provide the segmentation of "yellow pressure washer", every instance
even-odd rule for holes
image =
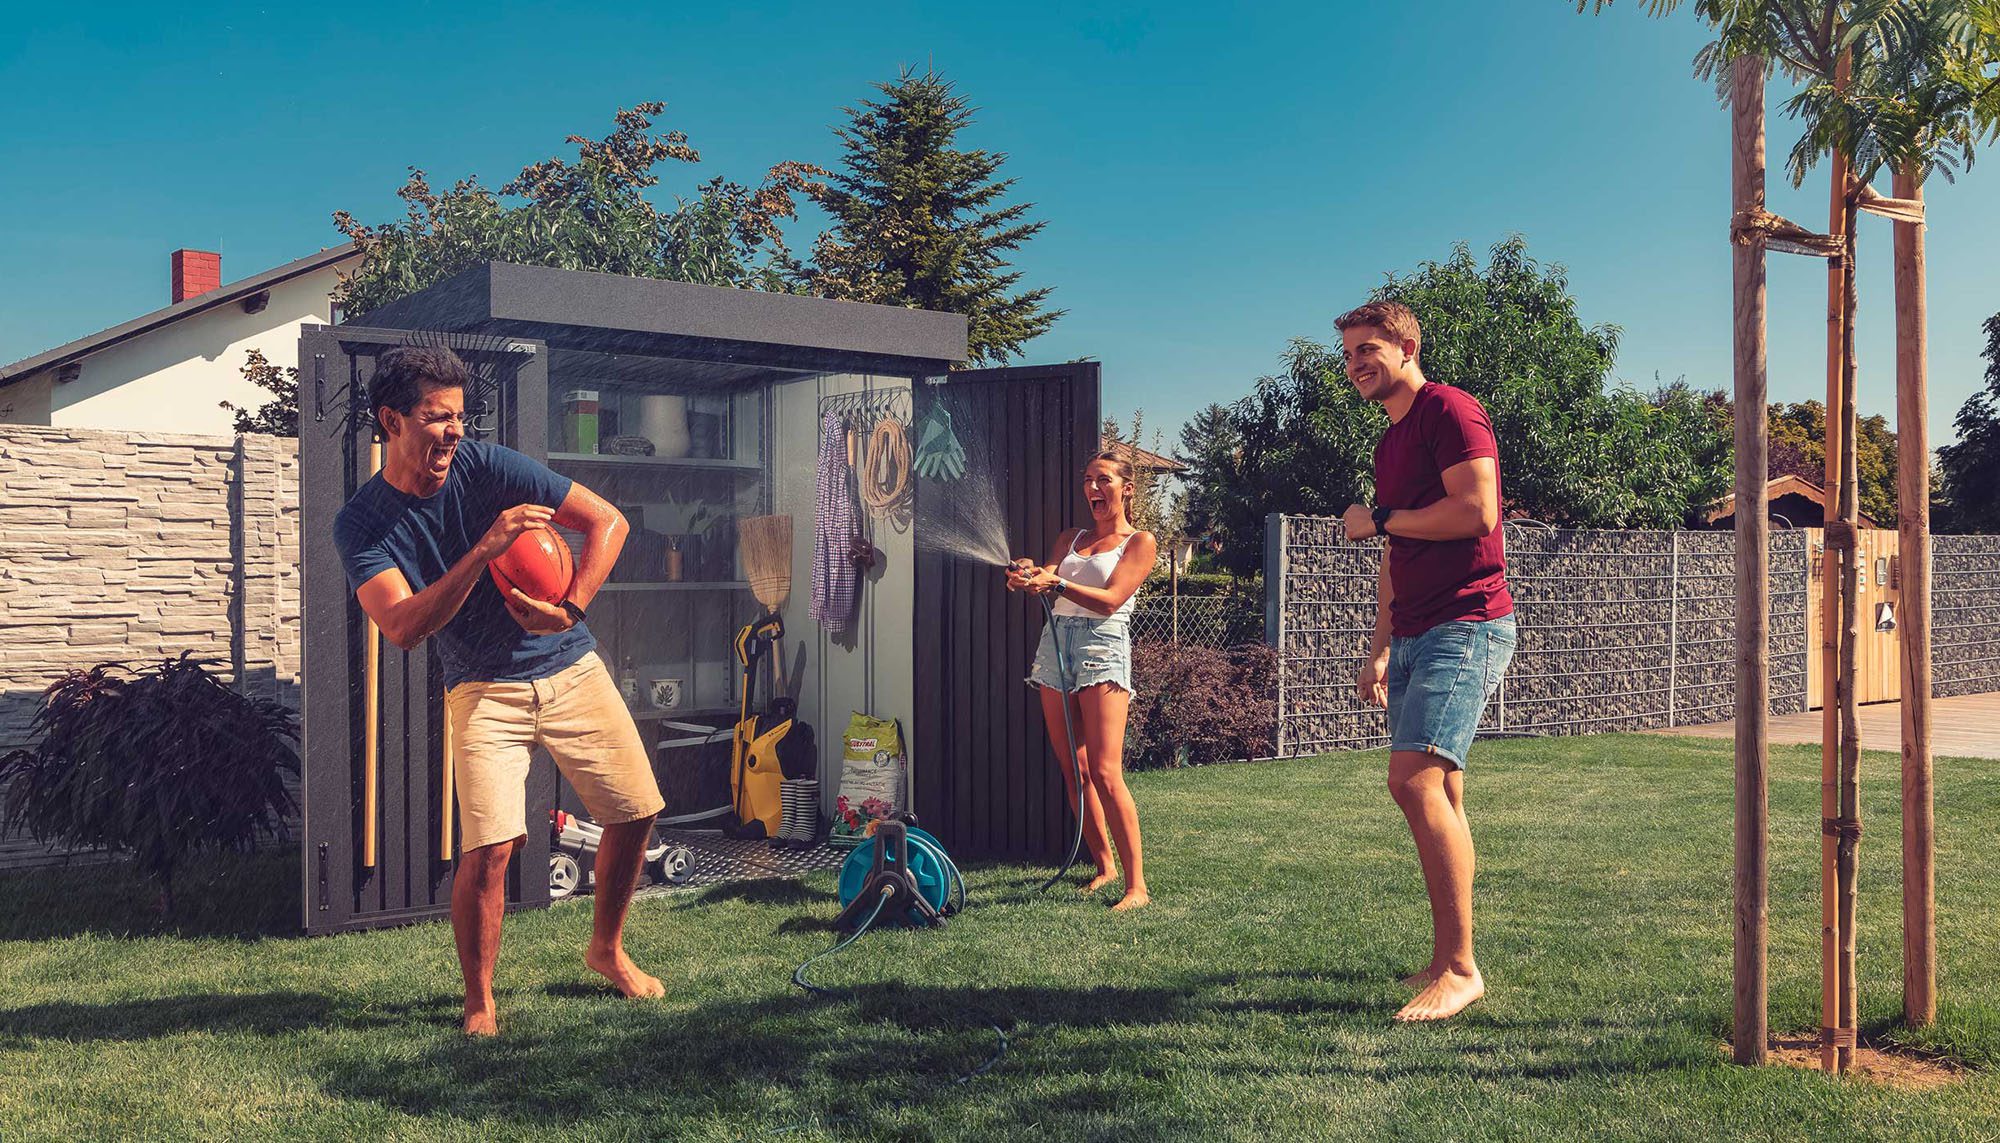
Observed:
[[[734,729],[730,778],[735,821],[734,828],[726,831],[739,838],[769,838],[778,836],[782,818],[782,783],[785,777],[780,757],[781,748],[796,724],[794,704],[786,697],[773,695],[769,710],[757,715],[751,712],[758,663],[765,654],[782,653],[781,643],[785,633],[782,618],[772,613],[747,625],[739,631],[733,644],[744,673],[739,717]]]

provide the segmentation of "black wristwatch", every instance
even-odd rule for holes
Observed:
[[[574,623],[583,623],[586,617],[586,611],[571,599],[566,598],[561,601],[559,606],[570,616]]]
[[[1393,509],[1379,505],[1371,509],[1371,517],[1377,534],[1387,536],[1386,524]]]
[[[1060,597],[1066,594],[1067,585],[1065,581],[1057,578],[1051,590]]]

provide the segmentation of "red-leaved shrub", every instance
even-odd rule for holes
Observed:
[[[1133,681],[1136,692],[1129,715],[1124,763],[1129,769],[1147,769],[1272,756],[1276,746],[1276,655],[1264,644],[1244,644],[1225,650],[1161,641],[1143,641],[1134,643]]]

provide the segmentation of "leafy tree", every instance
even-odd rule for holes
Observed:
[[[1775,403],[1770,406],[1771,475],[1796,474],[1821,487],[1825,484],[1826,409],[1822,401],[1810,400],[1796,403]],[[1884,416],[1858,417],[1857,454],[1859,505],[1861,512],[1883,527],[1893,526],[1897,518],[1897,437]],[[1786,467],[1780,467],[1781,456]]]
[[[2000,313],[1983,324],[1988,339],[1984,354],[1988,363],[1985,388],[1970,396],[1955,416],[1958,442],[1939,448],[1937,470],[1944,502],[1937,530],[1949,532],[2000,533],[2000,481]]]
[[[255,410],[239,407],[226,400],[219,403],[220,407],[234,413],[234,430],[237,434],[262,433],[290,437],[297,436],[297,368],[273,366],[257,348],[251,348],[241,372],[245,380],[271,394],[271,398]]]
[[[665,104],[650,101],[616,113],[616,129],[602,140],[568,136],[578,150],[574,161],[552,158],[530,165],[495,193],[470,176],[439,193],[417,167],[397,194],[408,206],[405,220],[368,227],[343,210],[334,214],[335,227],[358,243],[365,255],[358,270],[343,279],[337,297],[349,315],[360,315],[438,282],[478,262],[492,260],[747,288],[786,289],[797,273],[779,224],[796,216],[795,195],[815,193],[820,169],[801,163],[779,163],[755,189],[718,177],[701,184],[693,197],[662,210],[645,193],[660,183],[654,169],[665,160],[695,164],[700,158],[681,131],[652,134],[652,123]]]
[[[1242,439],[1229,409],[1221,404],[1209,404],[1182,426],[1175,458],[1188,467],[1183,480],[1182,510],[1186,535],[1202,541],[1218,538],[1224,511],[1221,487],[1241,462]]]
[[[1064,313],[1044,307],[1051,289],[1017,289],[1023,274],[1010,268],[1010,258],[1047,224],[1025,219],[1033,203],[1000,204],[1016,180],[996,177],[1007,157],[1004,153],[955,147],[959,134],[973,122],[973,107],[940,73],[905,69],[896,81],[874,85],[884,98],[844,110],[849,123],[834,130],[843,147],[841,170],[812,192],[833,222],[814,244],[811,266],[801,272],[809,292],[826,297],[962,313],[968,317],[971,361],[981,364],[1005,363]]]
[[[1648,396],[1626,387],[1605,388],[1618,341],[1615,327],[1583,325],[1561,268],[1539,266],[1517,236],[1495,246],[1483,268],[1460,243],[1444,262],[1425,262],[1411,276],[1393,277],[1372,296],[1401,301],[1416,313],[1424,334],[1419,358],[1428,379],[1466,389],[1486,405],[1501,447],[1505,511],[1568,527],[1677,527],[1690,523],[1730,485],[1728,428],[1708,397],[1680,384]],[[1222,565],[1245,575],[1261,565],[1263,519],[1268,512],[1338,514],[1348,503],[1372,499],[1373,448],[1388,423],[1380,408],[1362,400],[1346,378],[1340,352],[1302,338],[1287,350],[1282,373],[1259,380],[1252,394],[1229,407],[1230,433],[1207,433],[1218,445],[1198,458],[1190,498],[1223,546]]]

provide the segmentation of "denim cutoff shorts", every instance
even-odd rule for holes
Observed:
[[[1028,683],[1068,692],[1101,683],[1111,683],[1131,694],[1131,649],[1128,620],[1124,618],[1056,615],[1042,633]],[[1069,665],[1069,683],[1065,686],[1056,651],[1054,639],[1060,639]]]
[[[1516,623],[1512,614],[1491,620],[1445,622],[1417,636],[1392,638],[1387,678],[1387,709],[1392,751],[1422,752],[1443,758],[1462,770],[1485,704],[1495,690],[1516,648]]]

